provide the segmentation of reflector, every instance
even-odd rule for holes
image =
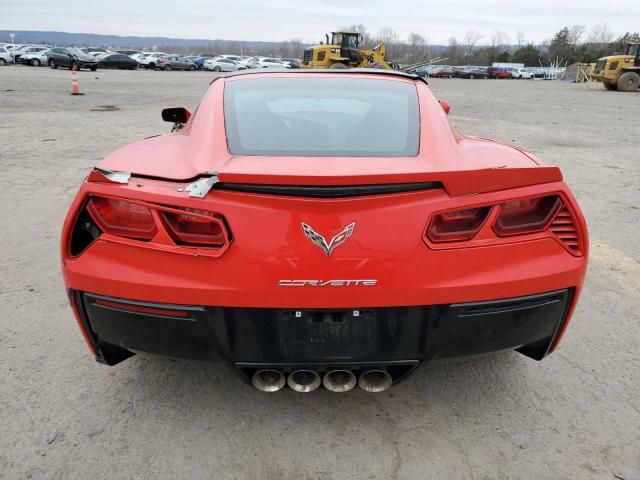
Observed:
[[[172,238],[177,244],[198,246],[215,247],[222,247],[227,240],[225,233],[225,228],[223,223],[217,215],[211,212],[193,209],[189,209],[182,213],[176,213],[163,211],[162,214],[168,231]]]
[[[501,236],[517,235],[521,234],[532,233],[544,230],[549,226],[562,205],[562,202],[558,196],[554,195],[544,197],[521,199],[502,204],[500,212],[493,226],[496,235]]]
[[[157,229],[151,213],[150,209],[145,206],[121,199],[100,197],[91,197],[87,205],[87,210],[100,229],[104,232],[110,234],[130,238],[144,240],[150,240],[157,234]]]
[[[486,207],[474,208],[442,213],[435,215],[432,219],[428,228],[427,234],[429,239],[433,242],[447,242],[466,241],[472,239],[481,229],[486,219],[491,207]]]

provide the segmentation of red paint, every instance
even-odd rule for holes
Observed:
[[[425,84],[415,80],[421,111],[421,147],[417,157],[403,158],[231,157],[227,150],[223,124],[222,95],[225,82],[242,80],[243,76],[215,80],[186,127],[179,132],[136,142],[111,153],[99,167],[135,173],[128,184],[85,181],[76,196],[63,227],[61,246],[65,286],[105,296],[161,303],[209,306],[331,308],[426,305],[501,299],[575,287],[571,312],[580,293],[587,265],[588,241],[586,222],[558,167],[548,166],[519,149],[490,140],[463,136],[452,128],[443,109]],[[68,254],[71,230],[78,213],[90,195],[117,197],[150,205],[159,232],[150,242],[104,234],[75,259]],[[332,185],[436,181],[443,183],[444,189],[398,194],[337,199],[315,199],[251,194],[213,189],[205,198],[190,198],[184,190],[189,180],[215,169],[221,182]],[[549,195],[559,195],[576,230],[580,248],[572,252],[550,226],[545,230],[499,238],[492,229],[502,203]],[[157,211],[181,212],[184,208],[212,212],[223,217],[231,233],[222,249],[177,245]],[[472,209],[494,205],[473,239],[446,243],[433,243],[425,236],[431,217],[441,212]],[[329,240],[351,222],[357,222],[353,234],[328,257],[303,234],[302,221]],[[377,279],[377,286],[280,287],[279,280],[350,280]],[[252,74],[250,78],[293,75],[285,73]],[[415,82],[410,79],[381,77],[385,81]]]

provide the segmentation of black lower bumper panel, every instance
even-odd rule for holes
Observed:
[[[547,354],[559,329],[564,322],[571,301],[572,289],[541,294],[502,300],[444,305],[374,308],[334,309],[279,309],[211,307],[158,304],[119,299],[74,291],[73,297],[99,353],[99,360],[110,365],[116,364],[136,352],[154,353],[170,357],[225,362],[248,371],[265,366],[288,368],[311,366],[319,368],[337,366],[353,368],[369,365],[400,366],[401,378],[419,364],[437,358],[461,356],[514,348],[533,359],[541,359]]]

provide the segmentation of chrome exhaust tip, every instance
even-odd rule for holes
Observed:
[[[289,375],[287,381],[288,386],[295,391],[305,393],[311,392],[317,389],[321,384],[321,378],[317,372],[310,370],[296,370]]]
[[[363,370],[358,380],[358,386],[363,390],[373,393],[381,392],[387,390],[392,384],[392,378],[383,366],[382,368],[375,368],[363,369]]]
[[[352,371],[344,369],[329,370],[324,376],[322,384],[326,389],[332,392],[341,393],[346,392],[354,388],[357,383],[356,377]]]
[[[255,388],[263,392],[276,392],[283,388],[285,384],[285,378],[283,373],[277,370],[269,369],[257,370],[252,377],[252,383]]]

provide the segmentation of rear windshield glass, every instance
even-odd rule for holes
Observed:
[[[225,86],[224,101],[226,133],[230,153],[238,155],[324,156],[416,156],[419,148],[419,112],[416,88],[412,83],[389,80],[352,78],[263,78],[229,81]]]

